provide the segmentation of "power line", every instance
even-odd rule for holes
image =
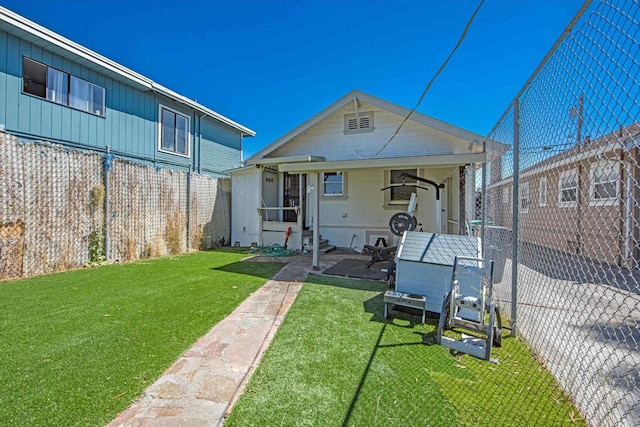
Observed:
[[[423,92],[415,106],[403,120],[390,138],[372,157],[375,157],[383,151],[399,132],[402,127],[409,118],[416,110],[421,103],[437,77],[444,69],[465,38],[470,27],[477,14],[481,8],[485,0],[481,0],[473,14],[467,23],[457,43],[443,63],[426,86]]]

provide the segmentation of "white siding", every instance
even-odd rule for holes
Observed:
[[[354,114],[353,106],[349,104],[323,120],[302,134],[294,138],[284,145],[272,152],[268,157],[277,157],[301,155],[319,156],[325,157],[327,161],[342,160],[354,160],[371,158],[378,152],[391,137],[401,122],[403,117],[364,103],[358,110],[362,112],[374,111],[374,131],[354,134],[344,134],[344,114]],[[470,153],[468,142],[463,142],[458,138],[433,128],[408,120],[390,144],[376,157],[380,158],[391,157],[407,157],[433,155],[460,154]]]
[[[358,169],[347,171],[348,193],[348,200],[332,200],[322,199],[320,205],[320,234],[332,244],[341,247],[350,247],[354,234],[352,248],[361,251],[364,244],[371,244],[366,239],[368,230],[372,235],[375,230],[381,235],[389,231],[389,220],[393,214],[406,210],[406,206],[400,205],[395,209],[384,209],[384,193],[380,189],[386,187],[384,169]],[[428,185],[429,190],[417,189],[418,201],[415,216],[425,231],[436,232],[435,189]],[[444,181],[447,175],[456,170],[451,168],[441,169],[420,169],[419,175],[439,183]],[[399,238],[395,238],[388,244],[397,244]],[[458,193],[456,188],[448,190]]]
[[[250,246],[252,242],[259,243],[259,233],[260,219],[257,209],[259,205],[260,174],[258,168],[254,171],[245,173],[237,173],[232,175],[232,236],[231,243],[239,242],[241,246]]]

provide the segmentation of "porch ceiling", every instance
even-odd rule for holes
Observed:
[[[486,153],[471,153],[469,154],[460,154],[412,157],[370,159],[360,160],[317,162],[291,163],[282,163],[278,164],[278,169],[283,172],[307,172],[333,170],[342,170],[372,168],[414,168],[434,166],[453,166],[464,165],[472,163],[484,163],[486,160]]]

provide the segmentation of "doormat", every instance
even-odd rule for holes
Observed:
[[[330,275],[353,278],[367,279],[370,280],[384,280],[386,273],[380,270],[387,267],[387,262],[379,262],[374,264],[369,268],[365,267],[369,260],[349,259],[345,259],[324,271],[323,274]]]

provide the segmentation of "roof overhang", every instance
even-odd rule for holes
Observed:
[[[5,8],[0,5],[0,28],[14,34],[20,35],[24,38],[36,44],[38,39],[42,41],[41,45],[66,52],[80,59],[87,64],[92,64],[112,75],[128,82],[136,87],[141,87],[165,96],[177,102],[187,106],[203,114],[211,117],[239,131],[246,136],[256,136],[254,131],[226,117],[155,82],[148,78],[125,67],[101,55],[54,32],[27,19]]]
[[[256,159],[250,162],[251,164],[260,165],[272,165],[290,163],[302,163],[317,162],[321,162],[326,161],[324,157],[301,155],[297,156],[278,157],[270,158],[266,158]]]
[[[282,163],[278,164],[278,170],[284,172],[312,172],[317,171],[340,170],[378,168],[408,168],[457,166],[475,163],[484,163],[486,159],[485,153],[474,153],[470,154],[461,154],[430,156],[408,157],[372,159],[341,161],[317,162],[291,163]]]
[[[484,150],[483,142],[487,139],[482,136],[418,112],[413,112],[406,108],[384,100],[358,90],[353,90],[309,119],[248,158],[247,161],[252,163],[259,159],[264,158],[277,149],[311,128],[345,106],[354,102],[359,103],[363,102],[387,111],[402,117],[407,117],[411,120],[453,136],[469,144],[475,152],[480,152]]]

